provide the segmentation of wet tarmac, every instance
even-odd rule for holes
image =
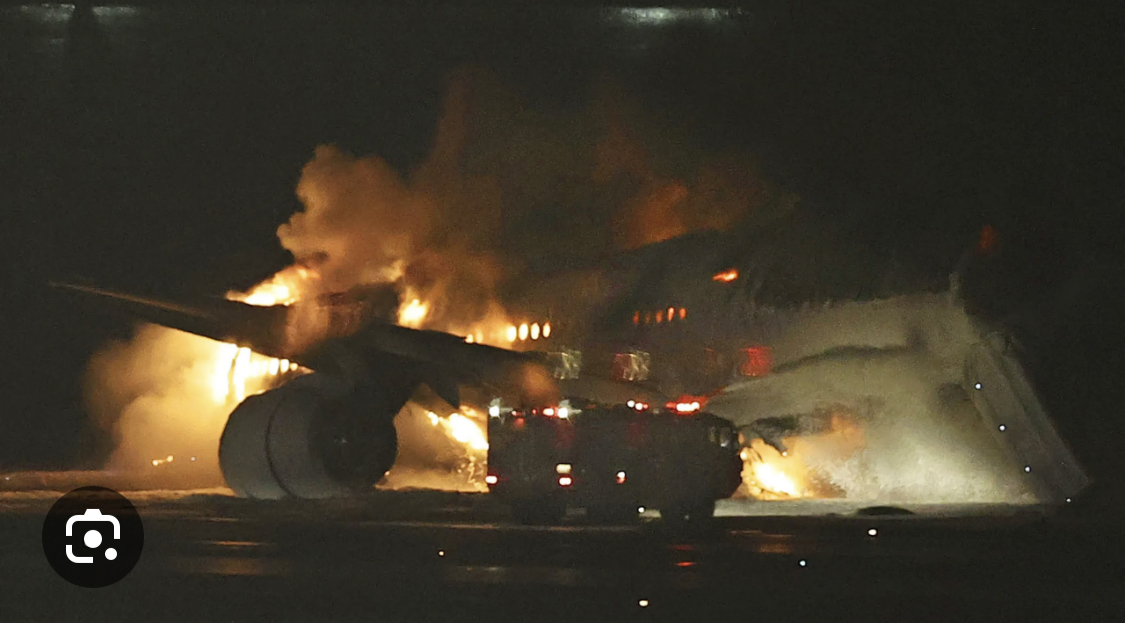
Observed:
[[[81,589],[59,579],[44,560],[40,539],[43,514],[60,494],[52,491],[0,491],[0,583],[4,588],[0,621],[337,621],[554,621],[819,619],[856,620],[1077,620],[1083,616],[1104,617],[1125,607],[1125,559],[1120,522],[1092,520],[1065,508],[970,506],[912,507],[910,515],[838,501],[786,502],[725,501],[711,527],[692,534],[670,533],[651,510],[622,525],[591,525],[579,511],[557,526],[521,526],[489,495],[426,491],[377,493],[357,499],[316,502],[259,503],[233,498],[223,489],[126,492],[145,520],[145,552],[130,577],[105,589]]]

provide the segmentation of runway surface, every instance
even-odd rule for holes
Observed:
[[[1024,507],[915,507],[911,515],[884,514],[844,502],[761,502],[732,500],[721,503],[713,526],[695,535],[669,533],[651,510],[623,525],[595,525],[573,512],[558,526],[523,526],[512,521],[504,507],[486,494],[381,491],[361,498],[334,501],[262,503],[236,499],[223,489],[124,492],[137,506],[145,522],[145,552],[130,576],[105,589],[82,589],[63,582],[46,563],[41,548],[42,517],[61,492],[40,490],[0,491],[0,583],[4,588],[0,619],[6,621],[452,621],[749,620],[767,617],[790,621],[811,616],[871,620],[1065,620],[1121,609],[1125,602],[1125,577],[1120,522],[1089,521],[1064,509]]]

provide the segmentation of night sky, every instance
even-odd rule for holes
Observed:
[[[1122,207],[1122,109],[1121,9],[1063,6],[1047,11],[1020,3],[854,3],[830,9],[803,2],[746,4],[719,20],[703,17],[661,23],[655,13],[620,14],[578,2],[570,8],[547,2],[470,10],[460,3],[425,2],[426,8],[355,3],[274,4],[157,2],[71,17],[68,9],[29,11],[7,1],[0,4],[0,183],[3,205],[4,401],[0,418],[0,468],[98,466],[108,440],[85,421],[79,383],[87,357],[108,338],[129,336],[129,324],[70,308],[42,286],[52,276],[150,292],[219,293],[251,285],[292,260],[278,245],[274,230],[300,207],[292,189],[316,145],[332,143],[359,155],[378,154],[405,172],[429,153],[449,72],[469,64],[489,71],[529,107],[562,115],[584,106],[594,86],[609,80],[699,150],[753,152],[769,178],[802,196],[802,208],[826,218],[861,224],[865,244],[889,245],[919,264],[940,265],[984,224],[993,224],[1020,254],[1019,284],[1034,284],[1040,271],[1063,265],[1040,287],[1053,287],[1077,270],[1090,275],[1083,312],[1057,340],[1073,339],[1077,350],[1050,367],[1070,389],[1047,398],[1112,411],[1108,437],[1121,434],[1121,409],[1110,371],[1123,369],[1109,321],[1119,284],[1118,215]]]

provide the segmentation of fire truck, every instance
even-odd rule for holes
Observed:
[[[678,526],[702,523],[712,516],[716,500],[731,496],[740,485],[742,464],[737,430],[730,421],[699,410],[699,403],[653,407],[639,400],[610,406],[572,398],[549,407],[505,410],[494,404],[490,407],[488,471],[486,478],[490,491],[509,504],[515,517],[524,523],[554,523],[564,516],[568,507],[585,508],[589,517],[597,521],[623,521],[635,516],[644,508],[657,508],[667,524]]]

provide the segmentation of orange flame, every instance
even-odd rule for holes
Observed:
[[[865,445],[864,433],[858,422],[846,412],[834,408],[831,416],[829,430],[823,434],[787,438],[783,440],[786,451],[780,452],[760,439],[755,439],[739,453],[743,461],[743,488],[750,496],[760,499],[784,499],[840,497],[844,492],[824,477],[815,467],[823,461],[840,460],[851,456]]]
[[[725,283],[735,281],[739,276],[739,271],[733,268],[719,272],[712,276],[712,280],[718,282],[723,282]]]

